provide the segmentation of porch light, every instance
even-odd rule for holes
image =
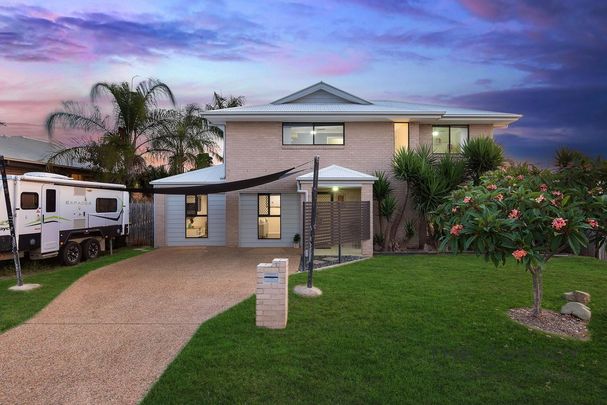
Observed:
[[[439,134],[439,132],[437,131],[433,131],[432,134],[434,136],[438,136]]]
[[[333,186],[332,189],[333,192],[335,192],[339,191],[339,187],[337,186]]]

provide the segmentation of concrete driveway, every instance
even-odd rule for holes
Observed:
[[[201,323],[241,301],[255,292],[255,264],[270,261],[276,257],[288,257],[291,272],[296,271],[299,261],[296,250],[291,249],[163,248],[94,271],[81,278],[31,320],[0,335],[0,403],[109,403],[132,404],[139,401],[197,329]]]

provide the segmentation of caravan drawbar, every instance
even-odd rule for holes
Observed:
[[[17,244],[20,256],[27,255],[32,259],[40,259],[60,255],[64,264],[73,265],[83,260],[95,258],[104,250],[110,241],[123,239],[128,235],[129,225],[129,194],[123,185],[75,180],[65,176],[50,173],[35,172],[17,176],[8,176],[9,193],[13,212]],[[11,258],[11,239],[7,213],[4,199],[0,197],[0,260]]]

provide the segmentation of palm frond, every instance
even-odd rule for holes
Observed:
[[[173,106],[176,105],[176,101],[172,91],[169,86],[159,80],[150,78],[148,80],[140,82],[137,87],[137,92],[141,94],[146,104],[149,103],[156,105],[159,97],[163,96],[167,97]]]
[[[103,116],[98,107],[93,106],[91,111],[87,111],[85,107],[75,102],[68,101],[63,103],[63,111],[58,111],[50,114],[47,118],[45,124],[48,133],[51,139],[56,125],[61,125],[65,128],[78,129],[82,130],[86,132],[97,131],[104,133],[112,132],[107,125],[107,117]]]

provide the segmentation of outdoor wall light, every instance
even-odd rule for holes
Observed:
[[[335,192],[339,191],[339,187],[337,186],[333,186],[332,189],[333,192]]]

